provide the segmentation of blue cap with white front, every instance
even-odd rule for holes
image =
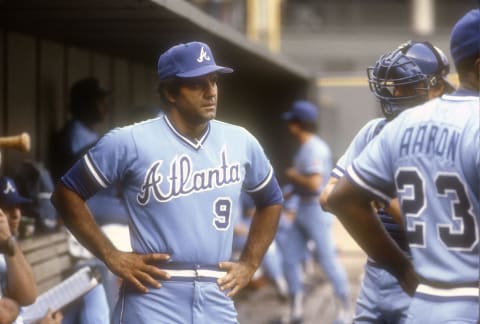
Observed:
[[[196,42],[182,43],[174,46],[169,49],[160,56],[157,65],[159,78],[161,81],[176,77],[183,78],[191,78],[203,76],[214,72],[223,73],[229,73],[234,72],[232,68],[216,65],[213,55],[208,45],[204,43],[194,41]]]
[[[294,102],[290,110],[282,114],[282,118],[287,121],[291,120],[310,121],[316,121],[318,117],[318,110],[316,105],[308,101],[303,100],[299,100]]]
[[[18,205],[26,203],[30,203],[33,202],[29,199],[20,195],[17,189],[15,182],[10,178],[5,176],[0,178],[0,207],[6,207]]]

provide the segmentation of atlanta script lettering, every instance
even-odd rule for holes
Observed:
[[[164,177],[159,170],[164,160],[159,160],[154,162],[147,171],[140,192],[137,196],[137,202],[141,205],[145,205],[149,202],[151,194],[158,202],[166,202],[178,197],[185,196],[198,192],[206,191],[241,182],[240,169],[240,163],[234,163],[228,164],[226,150],[222,150],[220,156],[220,163],[217,167],[195,171],[193,171],[194,167],[189,155],[181,155],[174,158],[170,165],[169,175]],[[168,183],[168,190],[162,192],[161,185],[165,178]]]

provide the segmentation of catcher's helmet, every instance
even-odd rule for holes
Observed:
[[[367,72],[370,89],[381,103],[382,110],[387,119],[392,119],[405,109],[421,104],[428,99],[428,91],[431,86],[435,86],[442,79],[449,93],[453,88],[444,78],[449,72],[449,63],[447,58],[442,51],[428,42],[417,42],[409,41],[395,50],[380,57],[375,66],[367,68]],[[394,92],[396,87],[409,87],[407,93],[399,95]]]

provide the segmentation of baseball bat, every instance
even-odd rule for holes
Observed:
[[[24,132],[22,134],[10,136],[0,137],[0,148],[6,148],[15,149],[23,152],[27,152],[30,151],[30,136],[28,133]]]

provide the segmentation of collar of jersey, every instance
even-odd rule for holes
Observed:
[[[190,146],[197,150],[199,150],[202,146],[208,136],[208,135],[210,131],[210,123],[208,123],[206,128],[203,134],[199,140],[195,141],[187,137],[182,135],[174,126],[170,121],[166,115],[164,115],[163,118],[168,126],[174,134],[176,136],[181,140],[188,144]]]
[[[479,97],[479,93],[476,91],[464,88],[458,88],[457,90],[450,94],[445,95],[448,96],[453,96],[470,97]]]

